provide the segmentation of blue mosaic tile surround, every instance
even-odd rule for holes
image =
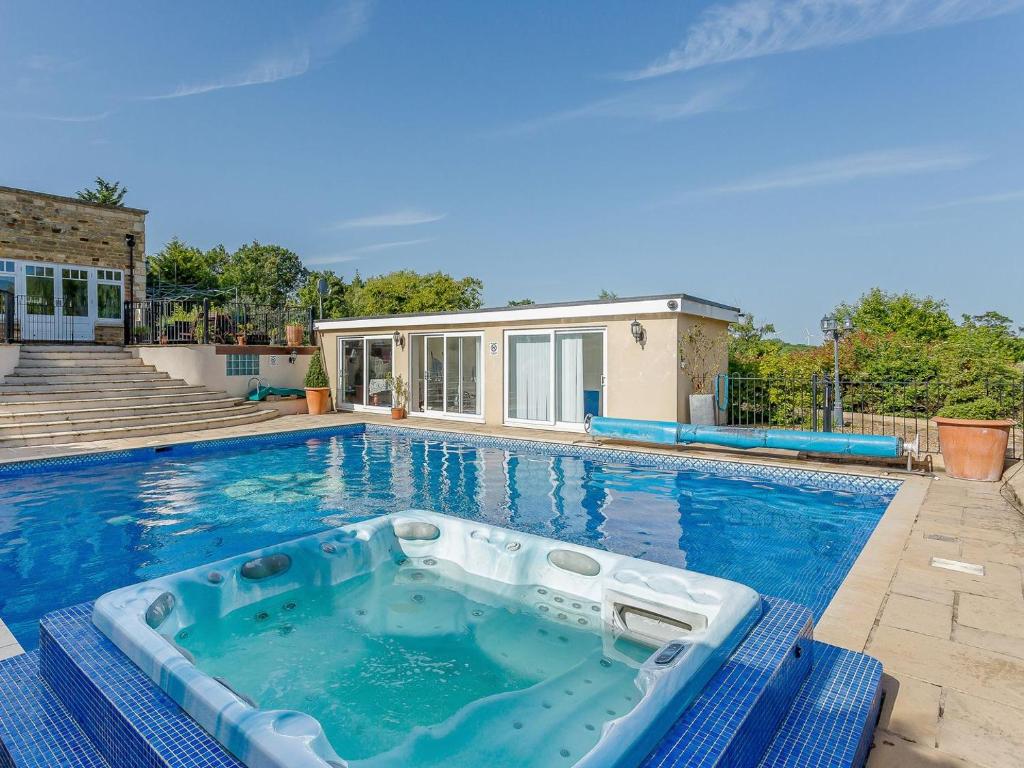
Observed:
[[[642,764],[642,768],[678,768],[696,766],[754,766],[759,760],[813,664],[812,617],[808,610],[795,604],[766,597],[763,601],[764,615],[745,640],[707,685],[703,691]]]
[[[721,460],[650,453],[592,445],[568,444],[377,424],[353,424],[192,442],[157,447],[72,455],[17,462],[0,463],[0,475],[33,473],[56,468],[155,460],[162,455],[179,456],[264,444],[295,443],[309,438],[354,435],[366,432],[431,440],[457,442],[480,447],[526,451],[548,455],[563,455],[642,466],[696,471],[714,475],[755,477],[782,484],[808,486],[825,489],[893,495],[898,491],[902,481],[888,478]]]
[[[0,768],[109,768],[109,764],[105,761],[87,736],[76,726],[53,692],[39,678],[39,652],[12,657],[0,663]]]
[[[882,664],[871,657],[814,641],[814,668],[797,697],[758,768],[785,768],[789,766],[811,766],[834,768],[863,765],[867,757],[880,708]]]
[[[60,698],[75,721],[97,746],[112,765],[136,768],[241,768],[242,764],[227,752],[91,624],[91,604],[83,604],[49,614],[40,621],[40,675]]]

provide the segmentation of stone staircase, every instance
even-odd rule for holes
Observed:
[[[274,418],[278,412],[227,394],[188,384],[148,365],[120,346],[22,346],[18,367],[0,382],[0,448],[47,445],[164,434],[242,425]]]

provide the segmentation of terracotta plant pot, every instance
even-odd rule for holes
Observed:
[[[406,412],[404,408],[391,408],[391,418],[394,420],[400,420],[406,418]]]
[[[1016,423],[1011,420],[977,420],[937,417],[933,420],[938,425],[940,449],[944,459],[946,474],[954,478],[981,481],[997,481],[1002,477],[1010,429]]]
[[[238,334],[236,337],[236,344],[240,346],[247,346],[247,339],[246,335],[242,334]]]
[[[321,415],[326,413],[329,409],[329,394],[330,390],[327,386],[322,388],[305,388],[306,398],[308,413],[314,415]]]
[[[300,324],[290,324],[285,326],[287,345],[291,347],[303,346],[304,330],[304,326]]]

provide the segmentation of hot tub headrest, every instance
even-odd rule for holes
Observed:
[[[160,595],[150,604],[145,613],[145,620],[148,626],[154,629],[158,628],[174,609],[176,600],[174,595],[170,592],[165,592]]]
[[[290,556],[283,553],[279,553],[255,558],[244,563],[241,568],[241,574],[244,578],[252,580],[260,580],[286,572],[290,568],[292,560]]]
[[[440,530],[438,526],[428,522],[408,520],[406,521],[398,521],[394,523],[393,528],[395,534],[400,540],[423,541],[431,541],[440,538]]]

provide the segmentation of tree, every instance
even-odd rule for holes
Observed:
[[[599,300],[613,300],[618,298],[617,293],[602,289],[598,297]]]
[[[511,307],[532,305],[536,303],[534,300],[527,298],[521,299],[513,299],[509,301],[507,306]]]
[[[119,182],[109,182],[102,177],[96,176],[94,189],[84,189],[77,192],[77,197],[82,200],[103,205],[115,207],[123,207],[123,200],[128,191],[126,187],[122,187]]]
[[[900,294],[888,293],[879,288],[875,288],[860,297],[857,302],[851,305],[843,303],[836,307],[835,314],[842,320],[850,318],[855,328],[868,335],[877,337],[892,334],[898,334],[925,343],[939,341],[946,338],[956,325],[949,314],[946,302],[929,297],[920,298],[908,292]]]
[[[316,312],[320,313],[321,299],[318,285],[320,279],[327,279],[327,293],[322,298],[323,313],[322,318],[339,318],[351,316],[351,309],[348,302],[348,287],[343,278],[337,275],[331,270],[308,272],[305,283],[297,291],[297,300],[301,306],[313,307]]]
[[[281,305],[294,295],[308,273],[297,254],[281,246],[254,241],[237,249],[228,259],[221,276],[221,288],[226,292],[236,292],[240,299],[247,302],[268,305]]]
[[[440,271],[421,275],[413,270],[401,270],[370,278],[357,285],[354,279],[350,287],[350,305],[354,316],[384,315],[419,312],[452,311],[480,308],[483,283],[479,279],[471,277],[456,279]]]
[[[188,245],[175,235],[160,251],[148,258],[147,265],[147,288],[150,294],[164,296],[183,295],[198,291],[212,291],[219,288],[221,274],[228,258],[226,250],[221,244],[205,252],[199,248]]]

